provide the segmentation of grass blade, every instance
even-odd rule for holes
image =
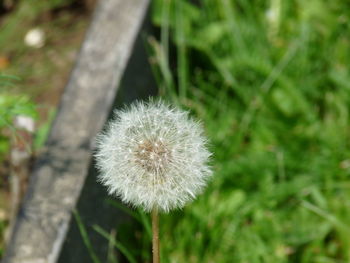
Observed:
[[[83,241],[88,251],[88,252],[94,263],[101,263],[101,262],[94,251],[92,245],[90,241],[85,227],[77,211],[75,210],[74,209],[73,214],[74,216],[76,221],[81,235],[83,239]]]
[[[132,256],[132,254],[128,251],[126,247],[124,246],[119,242],[111,239],[109,234],[107,232],[97,225],[94,225],[93,228],[95,231],[108,240],[110,240],[115,247],[127,258],[130,263],[137,263],[136,259]]]

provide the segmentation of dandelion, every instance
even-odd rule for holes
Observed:
[[[43,30],[39,28],[33,28],[27,32],[24,38],[24,41],[27,46],[35,48],[40,48],[44,46],[45,44],[45,34]]]
[[[99,180],[107,187],[110,194],[118,197],[124,202],[136,207],[140,207],[147,212],[152,212],[153,238],[153,250],[158,250],[154,243],[158,241],[158,212],[168,212],[174,209],[184,207],[186,203],[194,199],[203,189],[212,173],[208,163],[210,153],[206,147],[206,142],[201,125],[190,117],[188,113],[175,108],[161,101],[137,102],[126,109],[115,112],[115,119],[110,122],[106,132],[98,136],[98,147],[96,155],[97,165],[100,171]],[[158,251],[153,251],[155,255]]]

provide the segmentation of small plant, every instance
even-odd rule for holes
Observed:
[[[115,113],[116,118],[110,122],[107,131],[98,137],[98,150],[96,154],[98,168],[101,172],[99,179],[103,184],[107,186],[110,194],[120,197],[122,201],[136,207],[140,207],[147,212],[152,212],[153,246],[153,263],[159,263],[159,238],[158,213],[184,207],[187,202],[194,199],[197,194],[202,190],[212,173],[208,163],[210,154],[206,147],[206,141],[200,124],[189,117],[187,112],[181,111],[162,102],[155,102],[151,101],[147,103],[138,102],[133,104],[129,108]]]
[[[25,95],[15,95],[8,93],[4,92],[0,92],[0,160],[2,160],[7,153],[9,149],[10,145],[10,136],[16,134],[16,129],[13,124],[14,118],[19,115],[26,116],[36,119],[38,114],[36,109],[36,105]],[[17,79],[16,77],[4,75],[0,75],[0,87],[4,87],[13,86],[12,81]]]
[[[9,194],[12,206],[6,207],[1,204],[0,211],[0,257],[2,256],[4,244],[4,237],[5,229],[10,228],[9,226],[17,208],[19,198],[23,186],[18,179],[18,181],[12,180],[15,175],[13,165],[19,165],[19,159],[23,165],[24,156],[28,157],[31,153],[31,146],[20,129],[28,128],[32,123],[33,119],[37,118],[37,113],[36,106],[27,96],[21,95],[15,95],[2,91],[0,94],[0,169],[0,192],[1,196],[5,189]],[[13,81],[18,79],[16,77],[0,74],[0,88],[6,89],[5,88],[13,86]],[[11,151],[11,165],[5,164],[8,159]],[[22,151],[14,151],[15,146],[20,147]],[[14,189],[18,189],[20,191],[14,191]],[[18,166],[17,167],[16,171],[19,171]],[[26,152],[26,156],[22,154]]]

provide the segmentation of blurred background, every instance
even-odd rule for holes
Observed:
[[[156,33],[145,40],[160,96],[186,109],[203,121],[214,157],[212,163],[215,174],[205,192],[183,210],[161,216],[161,250],[163,262],[226,262],[249,263],[258,262],[333,263],[350,262],[350,115],[350,68],[350,1],[298,0],[201,0],[153,0],[149,14]],[[4,253],[6,231],[13,217],[12,210],[20,203],[33,162],[43,146],[60,99],[95,6],[94,0],[56,0],[48,1],[0,0],[0,175],[0,254]],[[130,262],[150,262],[149,219],[140,211],[127,210],[142,226],[134,231],[130,226],[119,231],[114,243]],[[94,258],[92,262],[118,262],[114,256],[107,256],[108,260]],[[10,179],[13,172],[20,174],[20,181],[14,184]],[[130,241],[130,233],[135,237]]]
[[[4,254],[4,241],[7,237],[10,224],[13,220],[26,188],[28,179],[33,162],[43,146],[46,139],[62,93],[67,81],[90,18],[94,5],[94,1],[84,0],[62,0],[38,1],[12,0],[0,0],[0,7],[0,255]]]

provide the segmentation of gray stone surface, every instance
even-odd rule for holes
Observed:
[[[150,94],[148,86],[153,84],[143,45],[142,37],[136,40],[143,22],[150,0],[100,0],[94,15],[93,20],[82,47],[79,56],[64,94],[44,152],[39,158],[35,166],[24,202],[19,212],[13,232],[3,260],[4,263],[50,263],[57,262],[61,257],[60,262],[90,262],[78,256],[70,246],[78,238],[72,222],[72,210],[77,207],[77,203],[80,196],[78,211],[82,209],[82,219],[87,218],[89,222],[108,225],[117,212],[111,212],[109,216],[102,220],[103,213],[108,214],[104,209],[108,209],[101,200],[105,198],[104,190],[95,181],[95,171],[91,163],[94,137],[101,130],[109,115],[113,105],[117,100],[117,104]],[[121,87],[116,101],[117,87]],[[88,179],[82,191],[85,180],[89,173]],[[82,252],[83,247],[79,243],[78,247]],[[115,223],[119,220],[117,216]]]

